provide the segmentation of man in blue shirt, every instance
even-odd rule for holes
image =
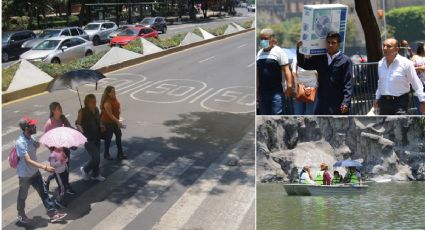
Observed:
[[[317,70],[318,74],[318,100],[315,112],[316,115],[341,115],[348,114],[351,105],[352,89],[352,62],[349,57],[343,54],[338,50],[340,49],[341,37],[339,33],[335,32],[329,32],[326,38],[327,45],[327,54],[314,56],[308,59],[304,57],[304,55],[299,53],[299,47],[303,45],[301,41],[297,43],[297,54],[298,66],[307,70]]]
[[[22,224],[27,224],[29,220],[25,213],[25,203],[28,193],[29,187],[32,186],[38,193],[47,211],[47,213],[50,218],[51,222],[55,222],[65,217],[67,213],[61,213],[56,210],[52,201],[49,196],[47,191],[44,186],[41,174],[38,169],[42,169],[48,172],[54,172],[54,168],[48,165],[42,164],[37,161],[36,151],[41,145],[31,136],[36,133],[36,125],[38,121],[25,116],[24,118],[20,120],[19,125],[22,131],[16,142],[16,152],[19,160],[17,167],[17,175],[19,179],[19,188],[17,202],[17,208],[18,214],[17,221]]]

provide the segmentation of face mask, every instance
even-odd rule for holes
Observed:
[[[268,48],[269,46],[269,40],[260,40],[260,46],[263,48]]]

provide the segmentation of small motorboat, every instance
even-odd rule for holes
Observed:
[[[284,184],[283,186],[288,195],[291,196],[295,195],[302,196],[315,196],[338,195],[356,195],[365,194],[367,191],[368,185],[347,184],[331,185],[320,185],[298,184]]]

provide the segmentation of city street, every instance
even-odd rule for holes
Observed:
[[[247,8],[236,8],[237,13],[241,16],[220,18],[209,20],[211,21],[178,24],[172,25],[168,25],[168,29],[166,34],[161,34],[160,32],[159,39],[167,38],[171,37],[179,33],[191,32],[198,27],[207,28],[215,28],[224,25],[226,25],[232,22],[238,23],[242,23],[248,20],[254,20],[255,16],[255,12],[247,12]],[[103,45],[95,46],[94,49],[95,53],[100,52],[108,48],[108,44],[101,44]],[[3,68],[14,64],[18,60],[13,60],[8,62],[2,63]]]
[[[83,147],[71,153],[71,184],[77,195],[67,197],[70,204],[63,211],[69,213],[64,221],[53,224],[49,223],[43,206],[36,192],[31,187],[26,204],[27,214],[32,220],[28,229],[245,229],[255,229],[254,144],[255,74],[255,32],[251,31],[123,69],[107,74],[107,78],[101,81],[96,92],[94,85],[87,85],[80,88],[81,100],[88,93],[95,93],[99,104],[103,89],[108,85],[115,86],[126,128],[123,132],[124,151],[129,157],[129,161],[101,161],[101,174],[107,178],[105,182],[83,181],[78,168],[89,158]],[[73,125],[80,105],[75,91],[57,91],[39,95],[3,106],[2,184],[3,212],[2,221],[4,229],[21,229],[16,223],[16,200],[18,189],[18,180],[13,169],[8,166],[7,156],[20,132],[17,126],[19,119],[26,114],[39,120],[37,137],[41,135],[42,128],[49,115],[47,106],[53,101],[61,102],[64,113]],[[169,34],[193,29],[198,24],[183,24],[169,27]],[[43,146],[38,152],[38,161],[47,161],[48,151]],[[111,153],[115,159],[116,149],[113,141]],[[56,187],[56,182],[51,182],[51,191]],[[227,20],[238,22],[233,17]]]

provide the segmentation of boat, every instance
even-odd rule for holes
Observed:
[[[302,196],[315,196],[338,195],[355,195],[366,194],[368,187],[368,185],[341,184],[337,185],[320,185],[298,184],[284,184],[283,186],[288,195],[291,196],[295,195]]]

